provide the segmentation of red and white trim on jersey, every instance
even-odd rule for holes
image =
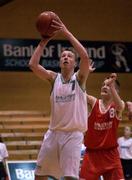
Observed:
[[[85,132],[84,143],[88,150],[89,149],[108,149],[119,146],[118,145],[117,142],[117,131],[119,122],[119,118],[117,118],[117,116],[115,106],[113,103],[109,105],[109,106],[106,110],[102,112],[100,105],[100,100],[96,100],[95,104],[88,118],[88,129],[86,133]]]

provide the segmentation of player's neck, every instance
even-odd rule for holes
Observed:
[[[124,135],[125,140],[126,139],[129,139],[130,137],[130,135]]]
[[[102,97],[101,102],[106,108],[112,103],[112,100],[108,98],[103,98]]]
[[[70,71],[64,70],[62,70],[61,73],[62,77],[65,82],[68,82],[71,78],[74,73],[74,71],[68,72]]]

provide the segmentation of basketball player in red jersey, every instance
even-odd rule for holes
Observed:
[[[118,144],[117,143],[117,133],[118,125],[121,119],[122,113],[124,109],[124,103],[121,99],[118,93],[119,89],[119,83],[117,80],[117,75],[113,72],[108,78],[104,80],[101,90],[101,99],[96,99],[95,97],[87,95],[88,103],[92,109],[88,119],[88,129],[84,137],[84,143],[86,147],[86,153],[85,153],[81,168],[80,175],[81,178],[87,180],[98,180],[101,175],[103,176],[104,180],[123,180],[124,178],[121,164],[118,151],[117,148]]]

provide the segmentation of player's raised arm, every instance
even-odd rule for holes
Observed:
[[[110,79],[106,79],[106,84],[109,85],[111,92],[113,100],[116,106],[117,111],[122,112],[124,110],[125,106],[124,102],[120,97],[118,92],[119,90],[119,84],[117,80],[117,76],[116,73],[112,73],[109,78]]]
[[[83,46],[74,36],[66,27],[61,21],[61,19],[59,22],[55,22],[54,20],[54,27],[60,26],[60,30],[59,30],[62,34],[63,35],[64,35],[66,39],[68,39],[80,57],[80,63],[79,70],[77,74],[78,79],[81,86],[84,87],[85,87],[85,84],[89,73],[89,69],[90,61],[88,54],[86,50]]]
[[[73,34],[68,31],[67,30],[65,34],[67,38],[68,40],[69,38],[69,40],[73,46],[75,50],[76,50],[80,57],[80,62],[78,74],[78,79],[81,84],[85,83],[87,79],[89,72],[89,68],[90,60],[88,54],[86,50],[82,45],[73,35]]]
[[[45,47],[49,40],[50,39],[46,38],[42,40],[41,40],[34,52],[29,62],[29,66],[32,71],[39,77],[44,80],[47,80],[51,82],[53,81],[56,75],[56,73],[52,71],[47,70],[42,66],[39,64],[41,56]]]
[[[70,41],[74,48],[76,50],[80,57],[80,61],[79,70],[77,74],[77,76],[81,86],[85,88],[85,84],[89,73],[89,66],[90,62],[88,54],[86,50],[82,45],[73,35],[73,34],[68,31],[66,31],[65,34],[67,38]]]
[[[39,33],[43,39],[44,40],[41,40],[34,52],[29,62],[29,66],[32,71],[39,77],[42,79],[45,79],[51,81],[49,82],[53,82],[56,76],[56,73],[52,71],[47,70],[42,66],[40,64],[40,59],[42,54],[45,47],[49,41],[57,32],[56,32],[60,27],[55,28],[51,26],[53,19],[57,20],[57,18],[60,18],[53,12],[49,11],[45,11],[40,14],[39,15],[36,20],[36,28]]]

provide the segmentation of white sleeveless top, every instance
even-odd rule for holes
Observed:
[[[125,137],[121,137],[117,139],[119,140],[118,141],[119,147],[118,147],[121,160],[122,159],[127,159],[125,160],[130,159],[132,160],[132,138],[130,137],[129,139],[123,138]]]
[[[5,144],[1,142],[0,143],[0,162],[2,162],[4,158],[7,158],[8,156],[8,152]]]
[[[50,97],[51,101],[51,119],[49,127],[49,129],[53,130],[68,131],[78,131],[85,132],[87,129],[87,117],[88,119],[87,105],[86,92],[83,91],[79,85],[75,74],[72,76],[70,81],[66,83],[64,82],[63,81],[62,75],[59,73],[58,73],[54,83],[53,90]]]

